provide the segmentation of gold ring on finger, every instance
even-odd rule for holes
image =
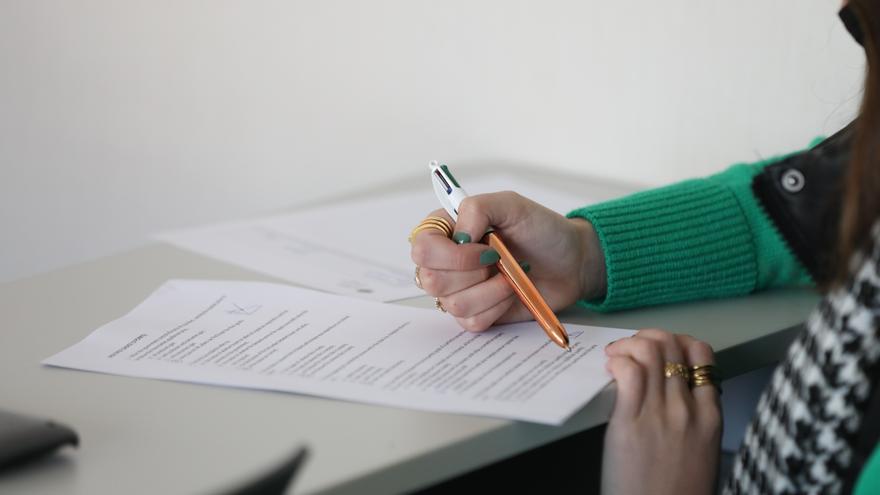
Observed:
[[[411,244],[417,234],[423,230],[434,229],[443,232],[446,237],[451,237],[453,230],[452,224],[444,218],[440,217],[432,216],[421,221],[411,232],[408,240]]]
[[[437,216],[431,216],[426,218],[423,222],[427,222],[438,223],[443,226],[450,232],[454,231],[453,230],[453,225],[450,221],[443,217]]]
[[[421,280],[420,279],[420,266],[416,265],[414,273],[414,282],[417,288],[422,289],[423,289]]]
[[[686,382],[690,382],[690,372],[689,368],[685,365],[681,363],[677,363],[667,362],[664,366],[664,376],[667,378],[671,378],[677,376],[683,378]]]
[[[716,366],[711,364],[705,365],[692,366],[690,369],[691,376],[690,377],[689,383],[692,388],[707,385],[713,385],[717,386],[720,384],[721,378]]]
[[[439,297],[434,297],[435,308],[438,310],[446,314],[447,310],[443,307],[442,302],[441,302]]]

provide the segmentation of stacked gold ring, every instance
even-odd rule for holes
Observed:
[[[717,387],[720,382],[720,376],[715,365],[701,365],[699,366],[691,366],[690,373],[691,377],[689,381],[690,386],[693,388],[706,385],[713,385]]]
[[[688,367],[680,363],[667,362],[664,366],[664,375],[666,378],[679,377],[684,378],[690,388],[694,388],[707,385],[713,385],[720,390],[720,385],[721,377],[715,365],[701,365]]]
[[[453,231],[453,227],[451,223],[443,217],[433,216],[423,219],[411,232],[408,240],[411,244],[417,234],[423,230],[434,229],[443,232],[446,237],[451,237]]]

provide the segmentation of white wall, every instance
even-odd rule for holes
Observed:
[[[836,20],[837,0],[580,0],[307,1],[153,0],[0,0],[0,280],[8,280],[138,245],[158,230],[250,215],[422,172],[427,159],[439,156],[459,168],[488,161],[526,164],[653,184],[711,172],[737,160],[749,160],[805,145],[815,135],[835,131],[854,113],[861,85],[862,54]]]

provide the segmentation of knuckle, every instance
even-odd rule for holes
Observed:
[[[643,329],[638,332],[638,335],[653,339],[659,340],[665,343],[670,343],[674,342],[675,338],[673,334],[667,331],[659,329]]]
[[[707,343],[702,341],[694,340],[690,345],[691,349],[689,350],[694,354],[700,356],[704,356],[711,359],[714,355],[714,351],[711,346]],[[704,363],[695,363],[698,364],[706,364]]]
[[[411,257],[413,262],[418,265],[421,266],[427,265],[430,258],[430,248],[423,242],[421,242],[417,236],[414,240],[411,249]]]
[[[675,345],[677,342],[674,334],[670,332],[662,330],[656,330],[656,338],[662,342],[668,345]]]
[[[479,209],[481,202],[481,195],[476,195],[465,197],[460,203],[458,209],[460,215],[465,212],[468,214]]]
[[[519,201],[522,197],[519,193],[509,190],[505,190],[497,193],[497,196],[502,200],[506,202],[515,202]]]
[[[485,322],[481,321],[481,319],[475,316],[470,316],[472,317],[460,318],[459,322],[464,329],[471,332],[479,332],[484,330],[489,327]]]
[[[642,373],[638,364],[630,360],[618,359],[613,365],[617,375],[617,380],[628,383],[637,383],[641,381],[642,377]]]
[[[704,342],[696,340],[688,344],[688,352],[692,365],[698,365],[711,364],[715,362],[715,353],[710,345]]]
[[[422,268],[419,271],[419,277],[423,290],[429,294],[436,296],[441,295],[441,285],[436,272],[430,269]]]
[[[444,307],[446,311],[456,317],[463,318],[467,315],[466,310],[466,304],[458,297],[448,297],[443,301]]]
[[[515,293],[514,289],[503,274],[499,273],[492,277],[489,281],[496,296],[498,298],[506,297]],[[489,276],[488,270],[486,271],[487,277]]]
[[[640,361],[654,365],[662,361],[662,352],[660,344],[656,341],[645,339],[633,339],[633,355]]]

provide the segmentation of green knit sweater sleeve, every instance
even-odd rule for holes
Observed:
[[[705,178],[691,180],[574,210],[567,217],[581,217],[591,222],[598,235],[605,258],[607,277],[607,292],[601,300],[581,301],[582,305],[597,311],[608,311],[681,301],[742,295],[761,289],[786,285],[811,283],[809,275],[796,259],[761,207],[751,190],[752,178],[766,166],[785,158],[779,157],[750,164],[737,164],[718,174]]]

